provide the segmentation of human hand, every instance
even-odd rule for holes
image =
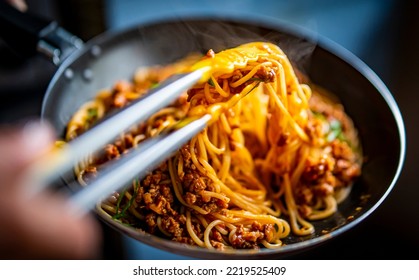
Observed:
[[[20,129],[16,128],[0,128],[0,259],[85,259],[97,257],[99,246],[101,242],[101,234],[96,220],[90,216],[79,217],[72,215],[66,202],[65,198],[47,191],[30,198],[26,195],[31,183],[24,180],[25,170],[35,159],[44,153],[51,147],[53,136],[51,129],[47,126],[33,121]]]
[[[8,0],[6,1],[17,9],[23,12],[27,10],[27,5],[25,0]]]

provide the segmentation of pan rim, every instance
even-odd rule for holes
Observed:
[[[350,230],[368,217],[379,207],[388,196],[394,187],[402,171],[406,153],[406,133],[403,118],[399,108],[391,92],[375,72],[365,63],[350,51],[328,38],[293,24],[274,18],[263,16],[254,17],[250,20],[239,17],[209,16],[190,15],[181,18],[177,16],[172,18],[154,19],[117,31],[113,30],[106,32],[87,42],[83,48],[69,57],[57,70],[48,87],[42,105],[41,118],[44,118],[48,97],[52,91],[58,79],[63,75],[65,70],[84,53],[90,50],[92,46],[101,45],[114,36],[121,36],[141,27],[164,24],[170,24],[171,22],[190,21],[235,22],[253,26],[258,26],[276,31],[280,31],[315,43],[317,47],[340,59],[356,71],[372,85],[384,100],[392,114],[398,130],[399,155],[397,166],[392,180],[383,195],[366,211],[360,215],[353,221],[327,234],[296,243],[287,245],[278,249],[242,250],[234,250],[234,252],[209,250],[195,246],[189,246],[168,240],[146,233],[140,233],[124,226],[115,221],[110,221],[101,216],[106,223],[117,228],[132,238],[139,240],[136,236],[141,235],[141,242],[160,249],[174,251],[182,255],[198,255],[204,258],[214,259],[225,258],[265,258],[287,256],[291,253],[296,253],[319,245]],[[154,242],[157,237],[158,242]]]

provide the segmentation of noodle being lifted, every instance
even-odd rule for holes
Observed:
[[[124,133],[112,144],[106,146],[102,154],[93,156],[78,166],[76,172],[80,182],[85,184],[100,171],[101,165],[110,160],[117,158],[146,139],[209,112],[212,116],[211,123],[170,159],[141,180],[136,180],[122,192],[116,193],[101,203],[101,211],[126,224],[179,242],[217,249],[238,248],[281,247],[283,239],[291,233],[298,235],[308,235],[315,232],[310,220],[322,219],[332,215],[337,209],[337,204],[349,193],[351,184],[360,173],[361,157],[355,129],[351,121],[345,114],[341,105],[334,103],[319,93],[315,87],[300,83],[288,59],[278,46],[268,43],[257,42],[247,44],[215,54],[211,49],[192,69],[210,66],[212,71],[171,106],[162,110],[145,122]],[[69,123],[66,137],[69,142],[112,109],[122,107],[140,96],[173,73],[190,70],[190,58],[172,65],[161,67],[157,66],[139,70],[136,74],[133,82],[117,82],[111,91],[103,91],[95,100],[85,104],[74,116]]]

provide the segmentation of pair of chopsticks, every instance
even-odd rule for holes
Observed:
[[[63,147],[55,150],[32,166],[28,173],[29,178],[31,178],[37,187],[29,190],[33,194],[39,193],[50,183],[57,179],[63,174],[71,169],[86,156],[97,151],[117,137],[123,131],[147,119],[154,113],[173,102],[186,90],[202,79],[207,70],[199,69],[186,74],[176,74],[164,82],[158,87],[152,90],[143,97],[133,102],[113,115],[104,119],[92,128],[68,143]],[[70,205],[79,212],[84,213],[92,209],[102,199],[124,187],[135,178],[141,178],[171,156],[185,144],[195,135],[205,128],[212,117],[208,114],[168,134],[147,140],[141,145],[120,159],[111,164],[100,173],[88,186],[77,192],[69,198]]]

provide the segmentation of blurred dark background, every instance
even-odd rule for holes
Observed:
[[[419,55],[419,20],[416,14],[415,1],[377,0],[359,0],[337,1],[332,0],[260,1],[212,1],[172,0],[168,1],[156,0],[152,1],[116,0],[77,0],[70,1],[48,0],[27,0],[28,12],[57,20],[60,25],[85,41],[107,30],[116,30],[158,18],[180,14],[204,14],[219,13],[249,16],[255,14],[291,22],[318,33],[338,43],[359,57],[378,74],[390,90],[399,106],[404,119],[407,132],[407,155],[401,176],[393,190],[381,206],[361,224],[326,244],[304,253],[291,257],[297,259],[418,259],[419,244],[419,182],[417,171],[419,152],[419,130],[416,126],[419,114],[418,110],[419,100],[418,71]],[[56,69],[52,64],[40,55],[25,60],[13,52],[0,40],[0,123],[4,125],[15,124],[39,116],[44,93]],[[102,258],[107,259],[184,259],[186,258],[154,249],[122,236],[104,226],[105,241]]]

